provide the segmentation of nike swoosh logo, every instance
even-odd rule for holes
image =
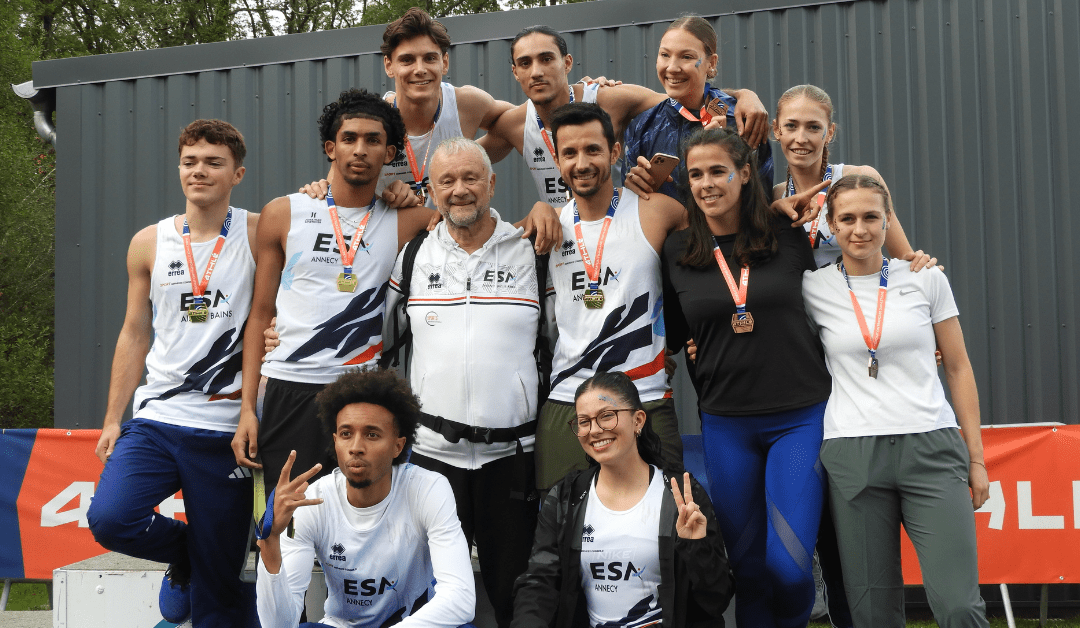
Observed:
[[[898,291],[901,296],[909,294],[918,291],[915,289],[910,289],[906,291],[902,289]]]

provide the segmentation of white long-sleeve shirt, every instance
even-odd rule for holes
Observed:
[[[472,620],[475,610],[475,590],[468,547],[458,520],[452,488],[443,476],[408,464],[393,467],[391,491],[382,502],[367,508],[355,508],[347,502],[345,478],[339,469],[312,484],[306,492],[307,499],[323,498],[323,504],[298,508],[294,515],[294,537],[281,536],[281,568],[278,574],[270,574],[260,559],[257,584],[257,604],[262,628],[296,628],[302,611],[304,595],[310,581],[313,559],[317,557],[324,571],[328,592],[322,623],[338,628],[379,626],[396,617],[401,628],[455,628]]]

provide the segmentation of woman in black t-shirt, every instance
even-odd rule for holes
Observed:
[[[739,627],[806,626],[814,599],[811,560],[821,514],[823,484],[818,454],[822,439],[822,419],[831,386],[819,339],[808,325],[802,299],[802,272],[816,266],[804,231],[779,221],[770,213],[749,147],[736,133],[723,129],[698,131],[683,146],[690,190],[686,200],[690,228],[672,234],[664,245],[665,311],[669,347],[677,350],[691,336],[698,346],[694,380],[699,396],[704,448],[711,495],[736,578],[736,619]]]

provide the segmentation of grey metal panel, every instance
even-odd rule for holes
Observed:
[[[933,253],[945,264],[954,288],[975,373],[985,422],[1080,421],[1078,310],[1080,224],[1072,209],[1080,200],[1073,173],[1080,162],[1080,126],[1070,117],[1069,104],[1080,101],[1080,6],[1066,0],[880,0],[872,2],[774,3],[778,8],[755,8],[753,0],[692,0],[678,8],[708,14],[720,37],[720,85],[754,89],[771,112],[784,89],[807,81],[821,86],[833,96],[839,132],[830,150],[834,161],[874,165],[889,183],[899,217],[912,243]],[[127,241],[139,228],[183,209],[174,153],[179,130],[195,117],[225,117],[244,132],[250,149],[245,180],[234,190],[233,205],[254,209],[328,172],[315,125],[324,104],[346,88],[358,85],[380,93],[391,88],[379,54],[356,52],[376,49],[383,27],[367,28],[35,64],[35,86],[63,85],[81,79],[103,82],[58,88],[57,295],[56,425],[98,426],[105,404],[112,353],[123,316]],[[659,89],[654,54],[673,11],[651,0],[605,1],[445,20],[452,36],[460,43],[452,49],[450,78],[456,85],[474,84],[511,103],[524,102],[509,66],[509,39],[522,27],[544,22],[564,30],[575,62],[571,77],[605,75]],[[497,163],[495,205],[511,221],[524,216],[536,198],[531,178],[518,156]],[[684,431],[698,429],[692,387],[681,368],[674,385]],[[778,174],[784,173],[783,157],[776,153]]]

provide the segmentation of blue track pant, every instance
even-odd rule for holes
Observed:
[[[246,545],[252,510],[252,481],[250,473],[236,472],[237,466],[230,445],[232,433],[176,426],[148,420],[134,419],[124,424],[114,450],[103,471],[86,518],[97,542],[107,549],[135,557],[171,564],[188,554],[191,562],[192,623],[195,628],[244,628],[255,624],[254,585],[240,583],[239,574],[249,551]],[[182,491],[188,524],[154,512],[155,506],[178,490]]]
[[[823,416],[826,403],[800,409],[767,415],[729,417],[702,413],[703,446],[711,496],[736,579],[736,623],[739,628],[793,628],[806,626],[814,601],[815,591],[812,573],[812,558],[822,511],[823,471],[818,456],[823,434]]]

